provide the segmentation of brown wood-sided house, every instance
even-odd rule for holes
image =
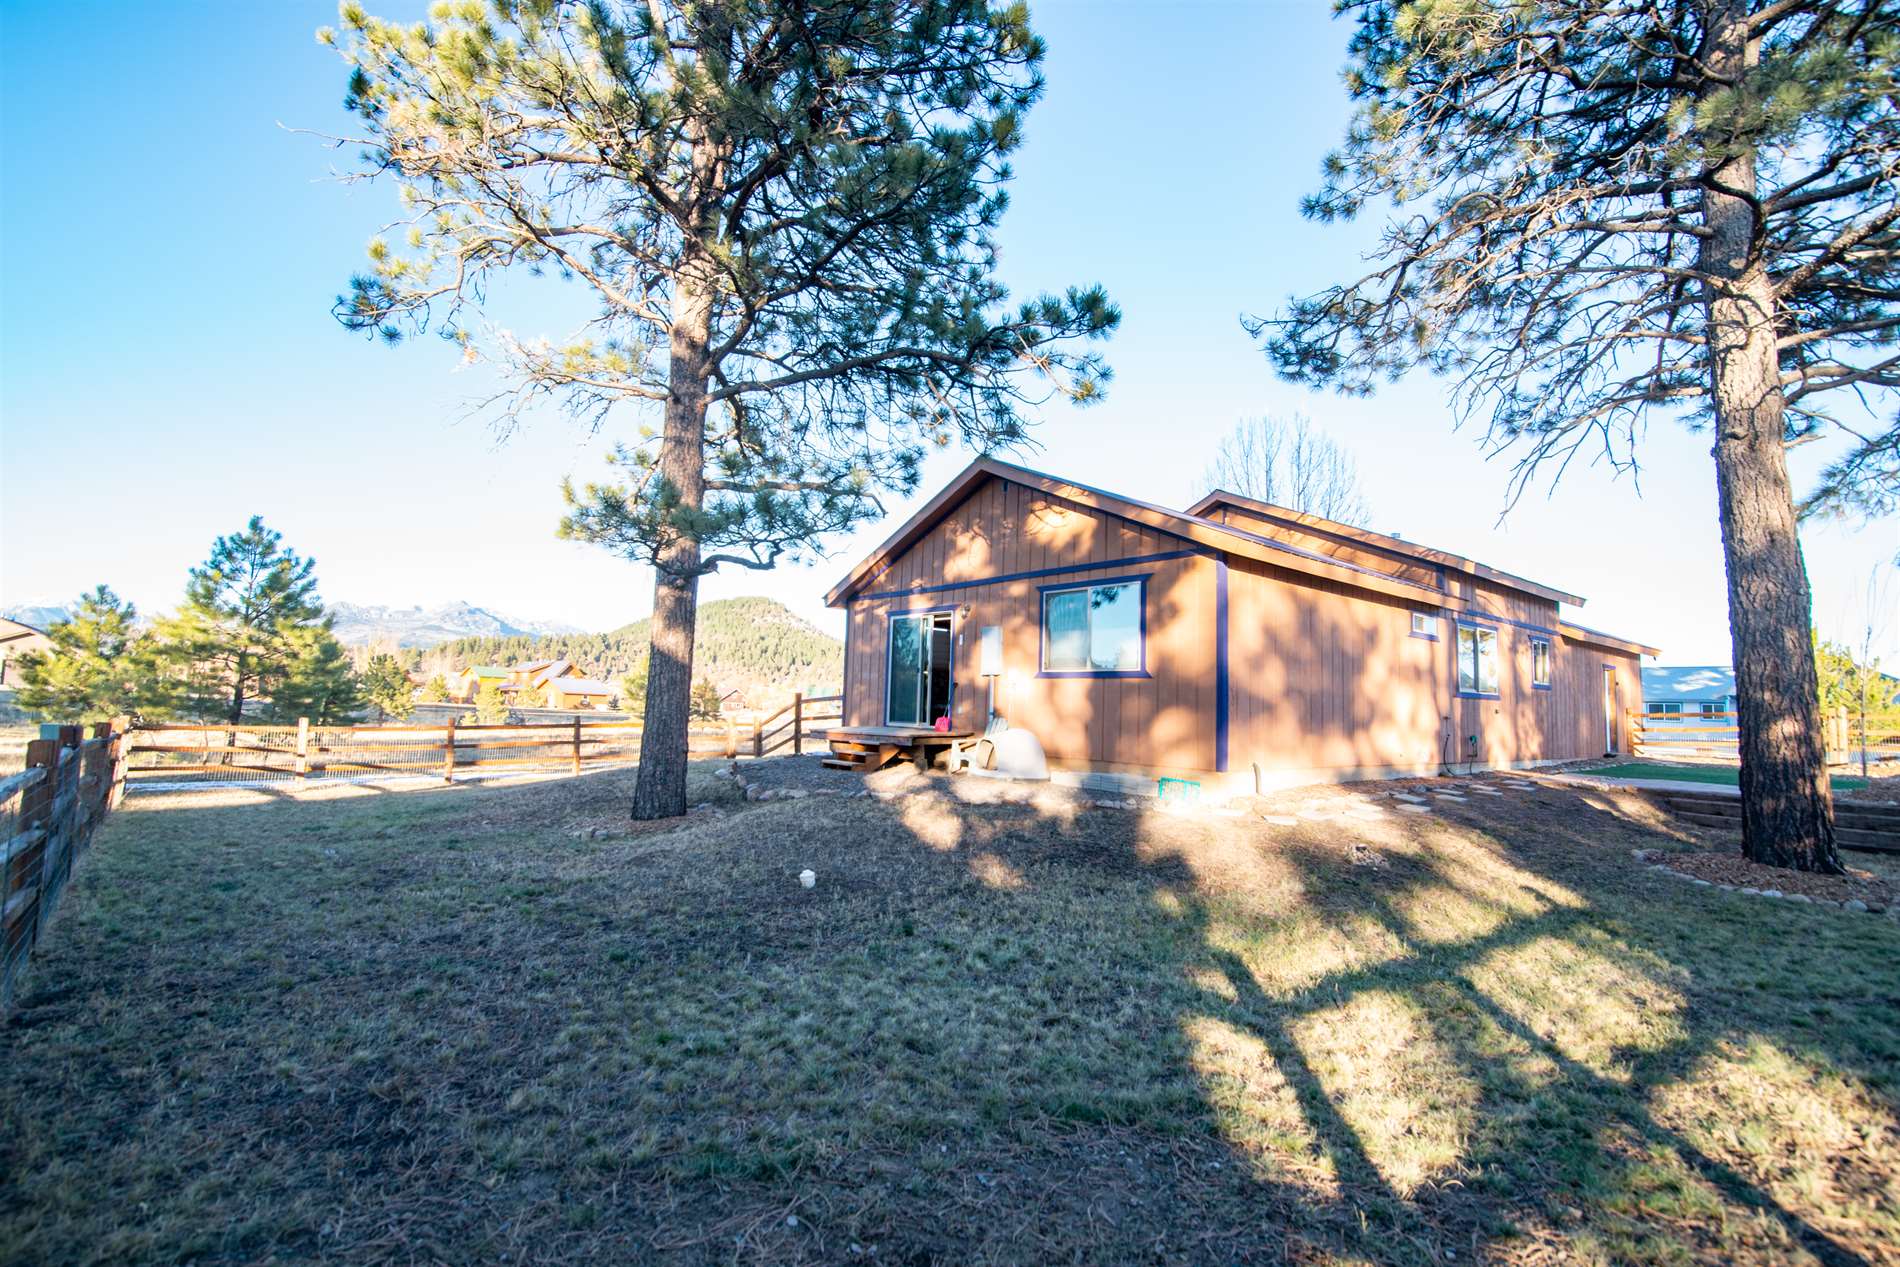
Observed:
[[[946,716],[952,729],[982,732],[991,710],[1038,737],[1053,770],[1133,778],[1186,777],[1226,793],[1330,780],[1433,773],[1443,768],[1524,766],[1628,751],[1627,714],[1641,707],[1640,657],[1655,649],[1567,622],[1559,609],[1582,598],[1435,549],[1217,491],[1180,513],[986,458],[974,462],[826,595],[829,605],[847,609],[844,726],[930,727]]]

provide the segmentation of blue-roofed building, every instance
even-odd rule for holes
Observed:
[[[1735,714],[1736,688],[1732,668],[1722,665],[1699,666],[1661,666],[1642,669],[1643,693],[1646,712],[1650,718]]]

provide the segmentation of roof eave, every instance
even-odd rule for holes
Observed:
[[[1436,605],[1445,597],[1439,590],[1323,558],[1213,520],[1137,501],[1012,464],[984,457],[978,458],[826,594],[826,606],[839,607],[880,572],[882,566],[908,546],[968,493],[978,480],[991,476],[1011,480],[1096,510],[1105,511],[1208,548],[1211,552],[1233,554],[1414,602],[1423,597]]]
[[[1223,503],[1345,538],[1367,546],[1436,566],[1443,566],[1561,603],[1576,606],[1586,605],[1586,598],[1490,566],[1450,552],[1251,498],[1224,490],[1216,490],[1205,495],[1187,509],[1187,513],[1198,517]]]
[[[1570,641],[1584,642],[1640,655],[1657,656],[1661,654],[1660,649],[1625,638],[1560,620],[1557,631]]]

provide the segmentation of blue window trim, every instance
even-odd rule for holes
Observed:
[[[907,724],[892,722],[889,717],[891,652],[893,643],[895,619],[946,613],[951,614],[951,638],[952,642],[950,694],[946,705],[947,715],[951,717],[954,727],[957,677],[955,665],[957,629],[956,613],[958,609],[954,604],[924,608],[891,609],[885,612],[886,626],[886,647],[883,666],[883,686],[884,698],[879,714],[883,726],[897,726]],[[926,725],[916,728],[925,729],[931,728]]]
[[[1118,575],[1081,581],[1060,582],[1038,587],[1038,678],[1126,679],[1151,677],[1146,660],[1147,624],[1147,583],[1155,573]],[[1139,584],[1139,645],[1140,667],[1132,670],[1050,670],[1044,667],[1046,663],[1046,600],[1049,593],[1085,590],[1133,582]]]
[[[1413,610],[1408,613],[1408,636],[1422,640],[1436,641],[1440,640],[1437,630],[1442,620],[1442,614],[1425,612]],[[1431,623],[1431,632],[1420,632],[1410,626],[1412,617],[1425,616]]]
[[[995,575],[898,590],[853,595],[848,601],[854,603],[907,598],[963,589],[1111,568],[1156,563],[1192,557],[1216,558],[1216,552],[1206,548],[1197,547],[1111,560],[1076,563],[1020,572]]]
[[[1215,584],[1216,656],[1216,700],[1215,767],[1218,774],[1228,770],[1229,754],[1230,706],[1228,565],[1224,555],[1216,560]],[[1143,652],[1145,664],[1145,639],[1144,635]],[[1145,620],[1145,589],[1144,585],[1144,616]]]
[[[1459,663],[1459,641],[1455,635],[1452,641],[1454,694],[1456,698],[1467,699],[1494,700],[1501,699],[1501,691],[1486,692],[1473,690],[1468,691],[1459,686],[1461,667]],[[1465,615],[1459,614],[1454,618],[1455,630],[1470,628],[1476,631],[1489,631],[1501,641],[1501,631],[1498,626],[1483,620],[1468,619]]]
[[[1546,648],[1547,669],[1554,674],[1554,641],[1548,637],[1534,635],[1530,640],[1531,646],[1532,686],[1533,690],[1548,691],[1552,689],[1552,681],[1536,682],[1536,647],[1540,644]]]

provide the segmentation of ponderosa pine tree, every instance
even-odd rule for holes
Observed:
[[[380,718],[394,717],[400,720],[406,718],[413,712],[415,704],[415,688],[396,654],[378,653],[369,658],[359,679],[364,697],[377,709]],[[444,681],[442,694],[445,699],[448,691]]]
[[[50,650],[23,654],[17,662],[22,676],[16,702],[22,708],[43,718],[67,721],[106,719],[123,715],[153,715],[162,711],[156,688],[157,675],[150,639],[138,630],[136,606],[120,598],[108,587],[102,584],[80,598],[70,618],[52,624],[45,632],[53,645]]]
[[[320,725],[337,725],[355,721],[368,703],[349,655],[335,637],[327,621],[290,627],[283,636],[284,654],[281,669],[269,682],[269,701],[264,713],[274,722],[289,724],[303,718]]]
[[[648,0],[581,4],[518,0],[440,5],[426,26],[374,20],[349,0],[333,39],[352,67],[347,104],[365,121],[368,174],[393,176],[405,207],[401,237],[371,243],[371,266],[337,307],[344,324],[392,339],[437,320],[470,359],[488,355],[512,384],[491,403],[505,421],[548,399],[598,427],[629,405],[658,417],[619,447],[613,480],[572,489],[562,530],[656,569],[643,747],[632,810],[636,819],[682,814],[698,578],[721,565],[763,568],[813,552],[822,538],[883,512],[879,496],[914,490],[923,453],[958,439],[988,451],[1023,439],[1025,402],[1058,392],[1083,403],[1098,396],[1107,368],[1078,342],[1107,335],[1120,316],[1099,288],[1041,297],[1009,311],[993,239],[1025,113],[1042,91],[1042,46],[1020,5],[968,0]],[[599,307],[591,327],[563,342],[476,338],[472,322],[499,272],[550,272],[585,286]]]
[[[272,692],[296,660],[323,650],[297,638],[316,628],[329,632],[314,580],[314,563],[283,547],[281,536],[254,515],[242,532],[217,538],[207,562],[190,572],[184,602],[175,615],[161,622],[158,631],[165,659],[172,664],[196,712],[239,723],[246,701]]]
[[[1318,220],[1351,219],[1369,204],[1395,206],[1372,274],[1292,303],[1274,320],[1249,322],[1284,377],[1361,393],[1418,365],[1456,378],[1459,418],[1482,416],[1495,449],[1520,443],[1515,491],[1545,464],[1557,475],[1588,448],[1633,469],[1640,431],[1651,417],[1675,417],[1711,431],[1738,694],[1744,855],[1760,863],[1839,871],[1809,635],[1810,603],[1786,448],[1832,430],[1841,449],[1806,508],[1866,513],[1891,510],[1900,496],[1900,431],[1868,399],[1900,385],[1900,6],[1889,0],[1528,0],[1510,5],[1463,0],[1346,0],[1340,7],[1355,23],[1347,85],[1361,109],[1304,211]]]

